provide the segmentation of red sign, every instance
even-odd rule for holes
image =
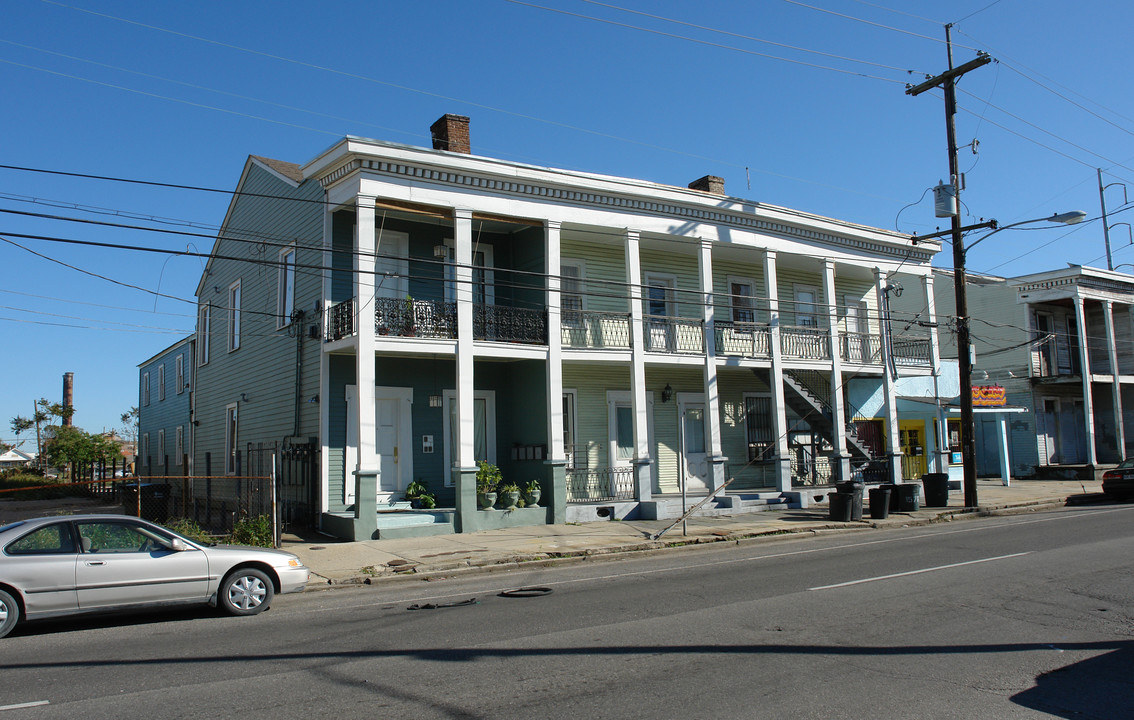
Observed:
[[[987,386],[972,386],[972,399],[974,407],[997,407],[1006,405],[1006,395],[1004,386],[992,385]]]

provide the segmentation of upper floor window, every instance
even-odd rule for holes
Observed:
[[[165,430],[161,429],[158,433],[158,457],[160,462],[167,463],[168,460],[166,452],[165,437]]]
[[[731,319],[734,323],[755,323],[755,297],[754,284],[749,280],[734,278],[729,278],[729,288]]]
[[[178,425],[176,428],[175,464],[175,465],[180,466],[182,465],[182,457],[184,453],[184,426]]]
[[[165,400],[166,391],[165,384],[165,368],[164,363],[158,367],[158,398],[159,402]]]
[[[240,281],[237,281],[229,287],[229,352],[234,351],[240,347],[241,317],[241,288]]]
[[[150,437],[149,433],[144,433],[142,436],[142,451],[141,455],[142,459],[142,465],[147,468],[151,466],[150,451]]]
[[[581,260],[569,260],[565,259],[561,261],[560,303],[562,314],[561,320],[563,324],[570,326],[580,326],[583,321],[584,300],[583,285],[584,268]]]
[[[677,281],[673,276],[653,274],[646,274],[646,315],[657,317],[676,317],[675,287]]]
[[[150,375],[148,371],[143,373],[142,378],[142,406],[150,406]]]
[[[178,354],[175,359],[175,370],[176,394],[182,394],[186,388],[184,365],[184,354]]]
[[[204,365],[209,362],[211,329],[210,325],[211,317],[210,305],[206,303],[199,308],[199,313],[197,327],[197,359],[198,365]]]
[[[295,288],[296,248],[286,248],[279,253],[278,299],[277,312],[278,316],[277,327],[283,327],[291,323],[294,310]]]
[[[239,473],[238,450],[238,407],[235,403],[226,407],[225,414],[225,473],[231,475]]]
[[[801,285],[794,285],[796,325],[800,327],[818,327],[818,291],[813,287]]]
[[[493,246],[486,244],[477,243],[472,256],[472,291],[474,304],[481,305],[495,305],[494,268]],[[444,243],[448,249],[448,261],[445,266],[445,299],[450,302],[457,300],[456,265],[455,245],[453,239],[445,238]]]

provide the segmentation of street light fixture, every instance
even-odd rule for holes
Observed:
[[[962,461],[963,465],[963,483],[965,507],[974,508],[978,506],[976,478],[975,426],[972,396],[972,366],[975,359],[970,337],[969,319],[967,309],[966,274],[965,265],[967,252],[981,242],[1001,231],[1023,225],[1040,222],[1050,222],[1060,224],[1078,224],[1086,218],[1086,212],[1072,211],[1051,216],[1018,222],[998,227],[965,247],[959,233],[954,234],[954,277],[956,304],[956,327],[958,347],[958,363],[960,386]]]

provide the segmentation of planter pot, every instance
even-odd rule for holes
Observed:
[[[538,489],[526,492],[525,501],[527,507],[535,508],[539,507],[538,503],[541,497],[541,490]]]
[[[478,502],[482,510],[493,510],[496,501],[497,495],[494,491],[490,493],[482,493],[478,494]]]
[[[506,510],[515,510],[520,497],[519,491],[510,491],[501,493],[501,498]]]

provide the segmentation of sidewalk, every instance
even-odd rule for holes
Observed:
[[[283,549],[296,554],[313,571],[308,590],[379,581],[399,576],[513,568],[524,562],[570,562],[597,555],[646,551],[685,545],[827,531],[860,532],[872,529],[916,525],[976,517],[983,513],[1022,511],[1062,506],[1074,495],[1086,500],[1102,491],[1099,482],[1013,480],[1011,487],[1003,487],[998,479],[978,482],[979,513],[963,511],[963,493],[951,491],[949,508],[923,508],[912,513],[892,513],[886,520],[870,520],[868,508],[864,507],[864,522],[829,522],[827,505],[805,509],[777,510],[728,516],[689,518],[685,536],[679,523],[657,541],[649,539],[674,521],[603,521],[580,524],[534,526],[416,538],[351,542],[342,542],[329,538],[303,539],[292,536],[284,537]]]

